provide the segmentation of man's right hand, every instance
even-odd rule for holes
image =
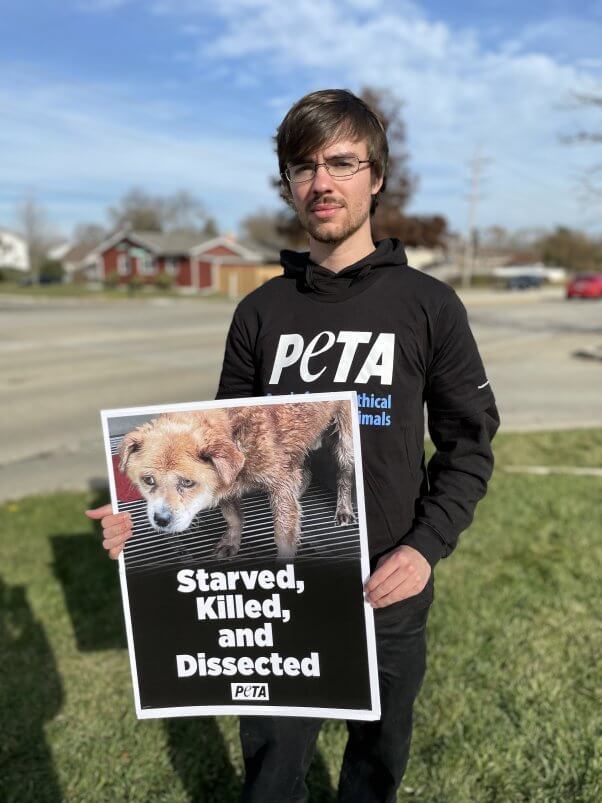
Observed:
[[[109,555],[112,559],[116,559],[122,551],[124,543],[132,534],[132,522],[130,514],[126,512],[122,512],[117,514],[113,514],[111,503],[98,508],[86,510],[85,515],[94,520],[100,520],[103,532],[103,538],[102,547],[108,551]]]

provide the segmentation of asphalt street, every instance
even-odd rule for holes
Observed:
[[[0,296],[0,410],[2,425],[0,460],[0,500],[63,488],[81,489],[106,482],[106,467],[100,427],[99,409],[213,399],[223,354],[225,336],[234,305],[231,301],[166,299],[105,302],[98,300],[51,300]],[[566,301],[559,289],[515,293],[471,292],[462,295],[499,406],[504,430],[552,429],[602,425],[602,362],[573,357],[575,350],[602,344],[602,302]]]

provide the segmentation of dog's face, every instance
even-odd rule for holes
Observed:
[[[160,532],[177,533],[187,529],[198,511],[216,506],[221,498],[228,494],[244,464],[244,457],[233,441],[227,416],[223,410],[194,413],[165,414],[134,430],[124,437],[120,449],[120,468],[137,487],[147,502],[148,519],[152,526]]]

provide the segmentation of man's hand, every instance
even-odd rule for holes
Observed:
[[[85,515],[92,519],[96,520],[100,519],[103,532],[103,538],[102,547],[108,551],[109,555],[112,559],[116,559],[122,551],[124,543],[132,535],[132,523],[130,513],[125,513],[113,514],[111,504],[106,505],[95,509],[86,510]]]
[[[426,585],[431,573],[431,566],[423,555],[411,546],[402,545],[380,559],[374,572],[364,587],[366,594],[366,600],[375,608],[385,607],[391,604],[420,593]]]

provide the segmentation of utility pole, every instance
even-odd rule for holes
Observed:
[[[484,167],[492,160],[480,155],[481,146],[476,146],[474,155],[469,162],[470,174],[470,191],[468,197],[468,225],[464,253],[464,258],[462,274],[462,286],[466,288],[470,286],[476,260],[476,223],[478,202],[481,198],[479,191],[479,186]]]

